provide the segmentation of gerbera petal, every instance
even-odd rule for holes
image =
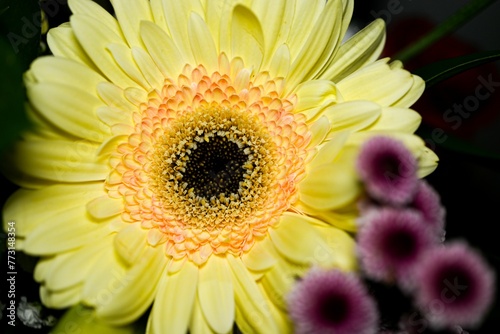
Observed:
[[[24,251],[29,254],[49,255],[74,249],[94,241],[95,238],[103,237],[111,232],[105,224],[97,224],[86,217],[86,212],[85,207],[82,206],[62,211],[52,216],[46,221],[34,228],[30,234],[25,238]]]
[[[231,267],[231,272],[233,276],[233,283],[236,306],[236,322],[246,327],[245,332],[264,333],[278,333],[276,325],[267,311],[267,303],[259,288],[241,260],[228,254],[227,259]]]
[[[333,58],[330,65],[320,76],[320,78],[328,79],[334,82],[339,82],[348,75],[363,67],[367,64],[371,63],[379,57],[384,45],[385,37],[385,24],[383,20],[377,19],[371,23],[344,43],[339,49]]]
[[[186,334],[196,296],[196,291],[198,283],[198,268],[192,263],[186,262],[182,269],[177,274],[169,275],[164,271],[158,285],[158,289],[152,311],[150,317],[151,321],[148,325],[147,333],[159,334],[163,334],[166,327],[171,334]]]
[[[156,287],[167,261],[162,248],[157,248],[147,247],[142,257],[126,274],[123,278],[123,284],[113,291],[113,297],[106,302],[96,305],[96,313],[98,317],[112,324],[121,325],[134,321],[151,305],[155,296]]]
[[[140,27],[140,33],[143,41],[149,53],[156,64],[165,77],[175,77],[182,69],[185,64],[185,60],[175,43],[162,28],[152,22],[142,21]],[[169,57],[165,57],[165,55],[169,55]]]
[[[57,203],[57,208],[63,210],[81,206],[84,202],[86,198],[91,198],[103,194],[103,190],[102,183],[84,183],[80,184],[61,184],[45,187],[39,190],[35,190],[19,189],[10,197],[4,205],[3,211],[4,229],[7,230],[6,225],[8,221],[16,221],[16,232],[17,236],[25,236],[43,221],[47,219],[57,211],[45,210],[47,207]],[[26,203],[29,203],[30,210],[26,210]]]
[[[104,180],[109,171],[109,167],[96,157],[96,153],[98,146],[85,140],[77,141],[40,140],[38,141],[21,142],[16,145],[16,151],[12,159],[20,171],[28,175],[54,181],[81,182],[100,180]],[[38,154],[41,152],[45,153],[42,155]]]
[[[310,142],[308,146],[312,148],[316,148],[322,143],[323,143],[326,137],[331,129],[331,124],[326,116],[322,116],[311,124],[309,129],[312,135]]]
[[[268,1],[266,0],[259,0],[252,3],[252,10],[260,20],[262,27],[262,29],[265,33],[265,48],[266,52],[265,57],[266,58],[265,62],[270,60],[270,58],[273,54],[274,48],[278,47],[274,55],[275,59],[277,54],[283,54],[283,51],[279,52],[282,47],[287,45],[277,45],[276,41],[279,35],[280,30],[282,26],[283,16],[287,6],[290,6],[287,1],[283,0]],[[289,60],[289,52],[287,47],[288,57]],[[277,76],[281,76],[278,74],[273,72]]]
[[[386,130],[399,131],[408,133],[412,133],[416,131],[419,126],[421,122],[422,117],[418,113],[413,110],[407,108],[391,107],[383,108],[379,118],[365,130]]]
[[[122,259],[122,261],[128,265],[132,265],[138,261],[142,255],[144,248],[146,244],[146,238],[147,230],[141,228],[139,223],[135,223],[133,224],[129,224],[118,232],[115,237],[114,242],[114,247],[118,256]]]
[[[320,113],[324,107],[335,103],[338,99],[336,86],[331,81],[323,80],[315,80],[311,81],[307,81],[299,85],[294,92],[298,96],[298,101],[295,109],[306,116],[308,120],[315,119]]]
[[[97,219],[102,219],[111,217],[117,215],[123,211],[123,203],[122,199],[115,199],[111,198],[106,195],[103,195],[92,200],[88,202],[86,206],[87,210],[91,216]]]
[[[276,293],[273,291],[271,291],[265,288],[263,284],[258,284],[259,289],[265,297],[267,303],[266,307],[269,313],[273,320],[276,324],[278,329],[278,333],[289,333],[293,332],[293,326],[291,321],[286,310],[279,307],[274,303],[273,298],[269,295]]]
[[[263,271],[268,269],[272,267],[276,262],[276,260],[272,254],[270,250],[271,246],[268,239],[265,239],[254,244],[251,251],[245,254],[241,257],[242,261],[248,269],[255,271]]]
[[[199,300],[200,299],[196,298],[193,306],[191,318],[189,325],[189,333],[212,334],[216,334],[209,325],[202,312]]]
[[[322,115],[325,115],[330,121],[332,125],[331,133],[335,133],[341,131],[355,132],[365,128],[374,123],[381,115],[381,108],[378,104],[368,101],[351,101],[331,105],[322,110]]]
[[[151,8],[148,0],[138,0],[128,3],[121,1],[111,0],[116,17],[128,43],[131,46],[142,46],[141,40],[139,34],[140,21],[152,21],[152,17]]]
[[[99,119],[110,127],[114,125],[119,124],[133,125],[131,113],[122,110],[115,107],[102,106],[96,110],[96,114]]]
[[[131,111],[136,109],[136,106],[126,99],[124,94],[124,90],[112,83],[102,83],[97,86],[97,90],[100,98],[110,107],[115,107],[119,109],[123,112]]]
[[[310,50],[324,50],[327,54],[327,59],[337,42],[340,31],[339,22],[335,17],[340,10],[341,0],[333,0],[328,2],[310,33],[296,58],[292,62],[290,73],[287,79],[287,86],[294,87],[307,78],[313,77],[321,68],[325,61],[320,52],[310,52]]]
[[[360,100],[367,100],[376,102],[382,106],[389,106],[396,102],[404,96],[409,91],[413,84],[413,79],[410,73],[402,69],[391,69],[386,63],[387,59],[378,61],[359,70],[338,82],[337,86],[345,101]]]
[[[98,142],[103,140],[105,136],[111,135],[108,127],[98,120],[95,116],[95,110],[103,103],[94,95],[74,88],[66,85],[55,83],[44,83],[30,86],[27,93],[29,98],[38,100],[36,109],[53,124],[62,129],[75,136]]]
[[[413,105],[420,97],[423,93],[425,89],[425,81],[421,78],[413,74],[413,84],[408,92],[399,100],[394,103],[393,102],[393,106],[398,107],[407,108]]]
[[[68,4],[72,13],[75,14],[81,14],[90,16],[103,23],[108,29],[112,31],[117,35],[123,37],[121,29],[116,19],[108,12],[102,7],[95,2],[90,0],[68,0]]]
[[[69,24],[65,23],[57,27],[50,29],[47,35],[47,43],[53,55],[73,60],[83,64],[94,70],[99,71],[95,64],[89,57],[79,43],[75,35],[73,30]]]
[[[302,264],[315,263],[315,253],[320,249],[327,247],[321,235],[311,226],[311,222],[315,220],[313,217],[286,212],[281,217],[277,228],[270,230],[269,234],[273,244],[281,255],[293,262]],[[298,244],[297,240],[302,240]]]
[[[151,57],[149,53],[142,48],[136,47],[132,47],[132,54],[133,58],[137,64],[144,77],[152,88],[160,88],[163,84],[163,76],[159,68]]]
[[[107,81],[106,79],[86,65],[80,63],[70,59],[58,57],[51,57],[47,56],[36,59],[32,64],[30,68],[30,73],[33,74],[34,78],[37,83],[54,83],[71,87],[74,89],[80,90],[82,86],[87,87],[92,87],[93,91],[91,90],[87,92],[93,95],[98,92],[94,89],[99,83]],[[79,81],[68,80],[67,77],[78,77]]]
[[[167,0],[163,0],[163,6],[166,22],[172,38],[179,51],[186,63],[194,64],[195,62],[191,49],[188,30],[188,22],[190,14],[193,12],[203,16],[203,8],[199,0],[171,1]]]
[[[288,75],[290,68],[291,55],[288,47],[286,44],[282,44],[276,51],[273,55],[271,62],[270,60],[269,70],[271,74],[277,77],[285,77]]]
[[[111,43],[106,47],[112,55],[115,61],[118,65],[123,71],[129,77],[135,81],[137,85],[149,90],[150,88],[148,81],[144,77],[134,61],[132,56],[131,49],[127,46],[123,44]]]
[[[286,37],[285,43],[289,46],[293,61],[294,61],[303,48],[310,36],[312,31],[317,23],[318,18],[321,14],[325,6],[325,2],[320,0],[298,0],[294,1],[289,1],[291,12],[289,17],[284,17],[282,22],[285,21],[286,23],[282,25],[280,36]],[[288,15],[288,10],[284,12]]]
[[[200,270],[198,288],[198,299],[205,318],[210,326],[215,332],[222,333],[226,333],[231,329],[234,322],[235,305],[233,287],[231,273],[225,258],[213,255]]]
[[[342,159],[347,161],[338,162],[320,166],[309,171],[304,179],[299,185],[300,201],[313,208],[321,210],[332,209],[343,206],[355,200],[360,193],[360,189],[358,184],[357,177],[352,163],[348,163],[349,159]]]
[[[201,16],[195,13],[191,13],[188,24],[188,30],[190,38],[191,48],[192,51],[197,64],[202,64],[210,73],[218,68],[218,56],[214,41],[206,23]]]
[[[314,168],[322,165],[331,164],[337,156],[341,151],[349,135],[349,132],[340,132],[333,136],[328,142],[321,146],[318,152],[311,161],[309,166],[313,169]]]
[[[104,237],[86,245],[81,248],[58,255],[49,270],[45,278],[46,286],[49,290],[63,290],[70,287],[85,281],[91,272],[91,269],[103,250],[111,245],[113,237],[110,235]],[[73,275],[76,271],[79,275]]]
[[[341,229],[323,224],[321,225],[315,225],[315,227],[324,237],[328,248],[324,249],[322,255],[317,254],[319,261],[317,261],[322,267],[329,268],[337,268],[346,271],[352,271],[357,269],[357,262],[356,243],[353,237],[343,230]]]
[[[112,30],[103,22],[92,16],[87,15],[73,15],[70,20],[72,27],[79,42],[91,59],[106,77],[112,82],[121,87],[132,87],[137,85],[133,80],[124,73],[116,63],[114,57],[108,52],[103,52],[107,46],[113,43],[118,44],[124,44],[122,37]]]
[[[43,304],[50,308],[61,309],[66,308],[77,303],[81,300],[81,285],[77,285],[63,290],[54,291],[50,290],[44,286],[40,286],[40,298]]]
[[[243,60],[246,66],[258,70],[260,68],[265,50],[263,31],[259,20],[251,10],[244,6],[237,4],[233,10],[231,32],[231,53],[233,57],[241,57]]]

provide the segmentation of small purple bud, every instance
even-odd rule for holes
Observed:
[[[417,163],[415,158],[402,142],[389,137],[378,136],[372,138],[362,145],[357,162],[357,169],[361,179],[364,182],[368,195],[383,203],[394,205],[401,205],[406,204],[412,199],[417,187]]]
[[[317,268],[313,268],[304,276],[302,280],[297,282],[288,297],[289,314],[295,326],[295,334],[319,334],[326,333],[349,334],[355,333],[364,334],[375,333],[378,323],[378,312],[375,303],[358,277],[353,274],[334,270],[325,270]]]

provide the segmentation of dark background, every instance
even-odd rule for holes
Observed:
[[[447,240],[463,239],[479,250],[499,275],[500,261],[499,239],[496,229],[500,222],[498,210],[500,206],[500,159],[495,159],[495,155],[500,156],[500,87],[495,88],[490,97],[482,102],[458,127],[444,118],[445,112],[456,104],[463,104],[467,96],[474,96],[476,87],[481,83],[478,78],[492,76],[493,82],[500,82],[499,61],[470,70],[429,89],[414,107],[423,117],[423,124],[419,132],[424,139],[429,139],[429,133],[435,129],[441,129],[447,136],[458,138],[477,147],[477,151],[484,150],[489,152],[490,158],[457,152],[456,148],[447,148],[446,141],[438,144],[430,138],[429,143],[435,150],[440,158],[439,168],[427,178],[439,193],[447,212]],[[413,0],[369,1],[357,0],[355,4],[355,13],[350,32],[355,32],[377,17],[383,18],[387,22],[388,37],[384,55],[392,56],[430,30],[467,2],[462,0],[420,1]],[[500,2],[497,2],[452,34],[434,45],[421,55],[404,64],[406,68],[414,70],[435,61],[486,50],[500,50]],[[31,304],[39,302],[37,285],[33,282],[31,273],[35,260],[17,253],[18,269],[16,284],[16,295],[18,299],[24,295]],[[55,0],[44,3],[48,13],[47,18],[51,27],[67,21],[69,12],[63,0]],[[40,42],[34,36],[16,57],[20,58],[20,71],[24,71],[37,52],[43,52],[43,36]],[[1,10],[7,6],[34,6],[32,12],[36,14],[36,1],[0,0],[0,26],[4,36],[9,32],[7,23],[20,18],[3,15]],[[500,317],[500,306],[497,301],[480,329],[466,331],[470,333],[498,333]],[[0,173],[0,206],[16,188]],[[16,332],[47,333],[48,326],[36,330],[25,327],[17,320]],[[43,308],[40,317],[47,321],[52,316],[59,317],[62,312]],[[0,302],[6,304],[6,295],[2,278]],[[492,291],[500,301],[500,292]],[[1,101],[8,97],[1,91]],[[8,321],[3,314],[2,325]],[[99,1],[109,8],[105,1]],[[0,238],[6,239],[3,233]]]

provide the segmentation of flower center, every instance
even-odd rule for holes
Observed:
[[[276,148],[265,128],[259,125],[257,120],[242,112],[218,107],[206,109],[203,108],[178,119],[165,134],[162,140],[163,143],[156,152],[157,157],[152,172],[152,187],[161,198],[164,207],[174,215],[176,220],[195,228],[209,229],[222,228],[229,223],[238,224],[259,210],[266,199],[269,191],[276,182]]]
[[[309,152],[307,146],[311,138],[304,116],[293,112],[296,101],[295,95],[283,96],[281,79],[273,79],[266,73],[253,73],[237,60],[231,62],[221,53],[219,70],[209,74],[202,65],[192,69],[188,64],[177,79],[165,79],[163,88],[148,93],[148,99],[137,104],[138,109],[132,114],[133,126],[127,140],[119,145],[110,160],[112,170],[106,181],[106,188],[110,197],[124,200],[123,221],[130,223],[136,223],[148,231],[147,243],[154,246],[165,242],[166,254],[176,259],[187,257],[200,266],[212,254],[230,253],[238,256],[250,250],[255,242],[266,237],[268,229],[277,224],[282,213],[290,208],[298,197],[298,184],[305,174],[305,165]]]

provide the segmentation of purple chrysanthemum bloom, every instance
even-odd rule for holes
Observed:
[[[415,158],[402,142],[392,138],[379,136],[372,138],[362,145],[357,162],[357,169],[361,179],[364,182],[368,195],[381,202],[394,205],[398,205],[407,204],[413,197],[415,193],[418,181],[417,173],[417,163]]]
[[[422,216],[413,210],[389,208],[388,207],[377,210],[371,210],[362,220],[358,235],[358,249],[360,261],[363,269],[367,276],[375,280],[388,281],[398,280],[402,282],[406,281],[412,269],[426,250],[436,244],[437,239],[425,225],[422,221]]]
[[[433,327],[438,328],[455,326],[474,327],[479,324],[491,305],[495,291],[495,276],[493,271],[484,260],[482,256],[464,242],[454,242],[447,245],[433,249],[425,254],[415,269],[413,285],[416,303]]]
[[[368,334],[375,333],[378,323],[378,312],[375,303],[358,277],[352,274],[334,270],[327,270],[312,268],[302,280],[298,281],[288,297],[289,314],[295,325],[295,332],[299,334],[320,334],[325,333],[348,334],[356,333],[361,334]]]
[[[441,203],[439,194],[424,180],[419,180],[416,192],[409,206],[421,213],[425,224],[431,228],[434,232],[444,236],[445,210]]]

